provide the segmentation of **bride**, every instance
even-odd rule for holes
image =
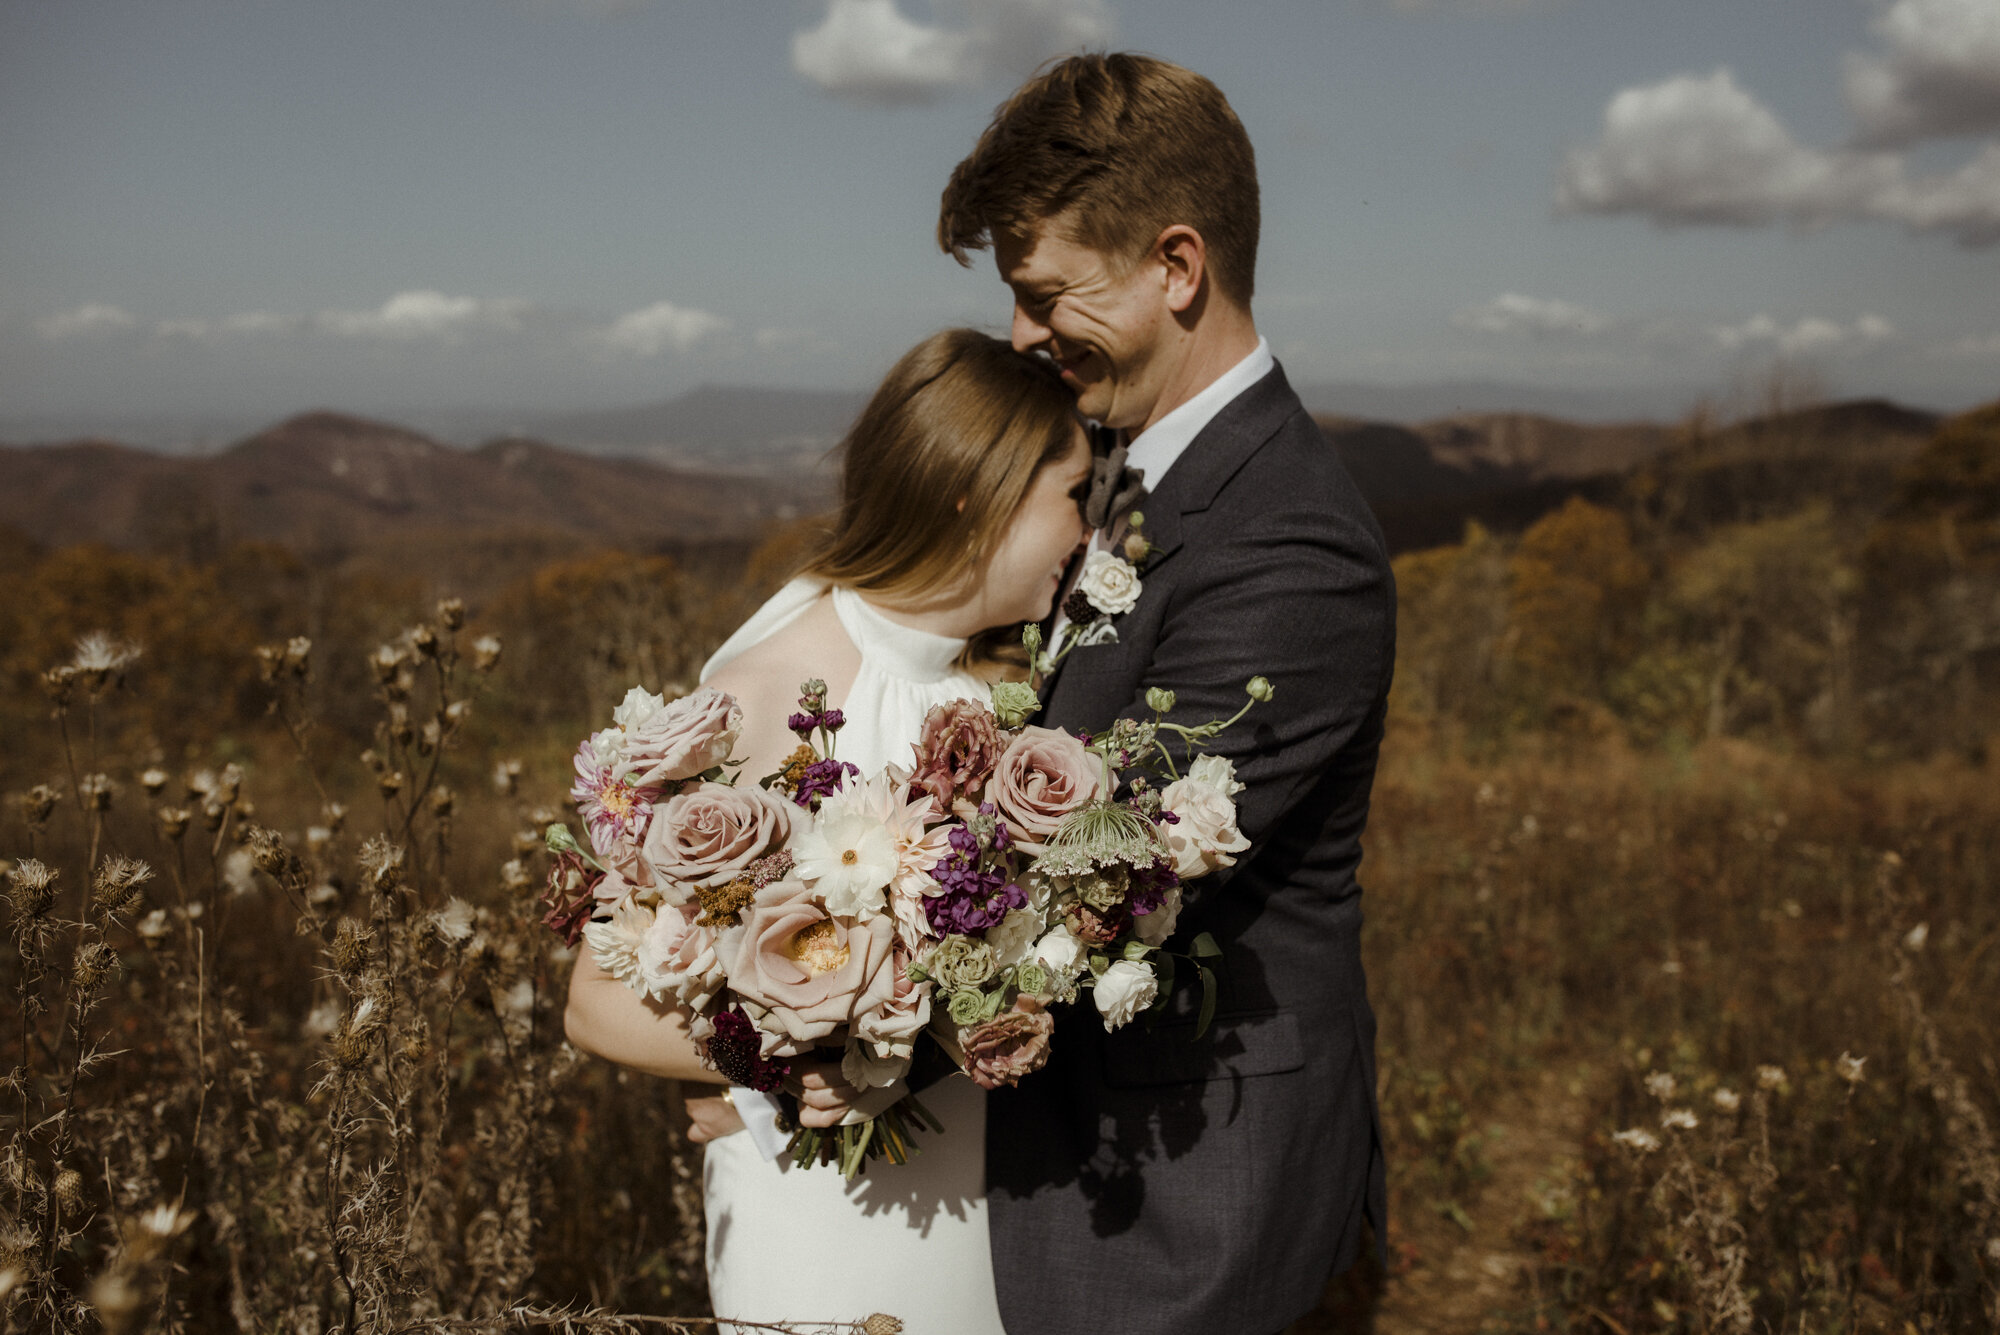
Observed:
[[[1079,504],[1090,474],[1090,453],[1070,395],[1051,366],[973,330],[934,334],[905,355],[884,380],[844,441],[841,501],[830,535],[813,560],[725,643],[703,670],[702,682],[735,696],[746,719],[736,749],[746,781],[780,768],[797,741],[785,726],[805,678],[820,678],[846,719],[837,755],[869,774],[910,758],[927,711],[956,698],[984,699],[1020,623],[1049,616],[1069,560],[1086,536]],[[759,1320],[857,1320],[879,1310],[901,1317],[911,1335],[999,1334],[984,1199],[984,1092],[955,1075],[922,1094],[946,1130],[920,1136],[921,1154],[900,1167],[878,1159],[850,1182],[829,1166],[801,1170],[760,1150],[772,1137],[745,1133],[731,1091],[687,1102],[697,1140],[707,1141],[704,1176],[711,1300],[718,1315]],[[565,1027],[575,1046],[634,1069],[682,1081],[719,1082],[699,1061],[679,1011],[644,1001],[583,953],[572,978]],[[830,1126],[857,1092],[843,1083],[836,1053],[829,1062],[792,1063],[803,1123]],[[744,1091],[741,1113],[769,1119],[770,1107]]]

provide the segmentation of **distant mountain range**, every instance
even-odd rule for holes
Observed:
[[[0,523],[45,545],[92,541],[132,547],[182,546],[189,542],[274,541],[320,560],[419,548],[431,554],[478,546],[515,553],[606,546],[684,552],[722,544],[739,550],[772,523],[827,508],[835,481],[826,455],[859,405],[858,395],[711,390],[647,408],[549,419],[540,424],[565,443],[515,434],[466,449],[407,427],[324,411],[297,416],[201,457],[175,456],[102,439],[0,449]],[[1458,539],[1468,518],[1502,529],[1523,526],[1573,493],[1608,499],[1636,474],[1655,473],[1648,494],[1669,497],[1678,516],[1753,517],[1766,497],[1787,503],[1818,486],[1863,493],[1880,488],[1936,426],[1936,416],[1878,400],[1831,405],[1700,433],[1648,423],[1591,424],[1526,413],[1465,413],[1407,426],[1325,413],[1316,419],[1357,480],[1398,552]]]

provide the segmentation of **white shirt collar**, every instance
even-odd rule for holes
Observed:
[[[1187,401],[1178,406],[1133,439],[1128,446],[1127,466],[1143,470],[1145,486],[1157,492],[1163,478],[1185,449],[1221,410],[1271,371],[1276,365],[1267,340],[1261,337],[1253,351]]]

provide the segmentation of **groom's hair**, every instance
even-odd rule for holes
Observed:
[[[1000,107],[971,154],[957,166],[943,194],[938,231],[939,246],[967,265],[967,250],[987,247],[997,232],[1027,238],[1055,219],[1074,241],[1130,263],[1144,255],[1164,228],[1178,223],[1190,226],[1202,237],[1217,289],[1247,309],[1252,297],[1260,214],[1254,155],[1246,131],[1218,88],[1199,74],[1157,58],[1129,53],[1097,53],[1064,58],[1030,80]]]

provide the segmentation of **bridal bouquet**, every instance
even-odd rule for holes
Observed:
[[[1204,989],[1200,1029],[1213,1014],[1215,942],[1203,933],[1181,955],[1165,949],[1181,908],[1181,884],[1232,862],[1248,844],[1236,827],[1234,770],[1225,758],[1200,754],[1182,775],[1161,738],[1178,736],[1191,754],[1271,691],[1256,677],[1236,717],[1192,728],[1165,722],[1174,694],[1149,692],[1152,720],[1120,719],[1096,737],[1026,724],[1039,702],[1026,684],[996,684],[990,702],[958,701],[931,710],[907,765],[866,776],[836,756],[843,719],[819,681],[807,682],[789,724],[799,744],[780,770],[751,783],[731,758],[743,714],[731,696],[705,688],[671,704],[637,687],[577,752],[573,790],[588,846],[565,825],[550,826],[546,924],[573,944],[581,937],[605,970],[644,996],[683,1007],[705,1062],[733,1083],[773,1092],[798,1058],[837,1055],[850,1085],[891,1095],[927,1036],[982,1088],[1012,1084],[1046,1064],[1055,1024],[1049,1004],[1089,993],[1107,1031],[1166,1001],[1178,958],[1196,969]],[[907,1093],[880,1112],[826,1132],[801,1128],[791,1144],[796,1163],[837,1162],[849,1177],[877,1154],[902,1163],[911,1151],[912,1117],[938,1123]]]

